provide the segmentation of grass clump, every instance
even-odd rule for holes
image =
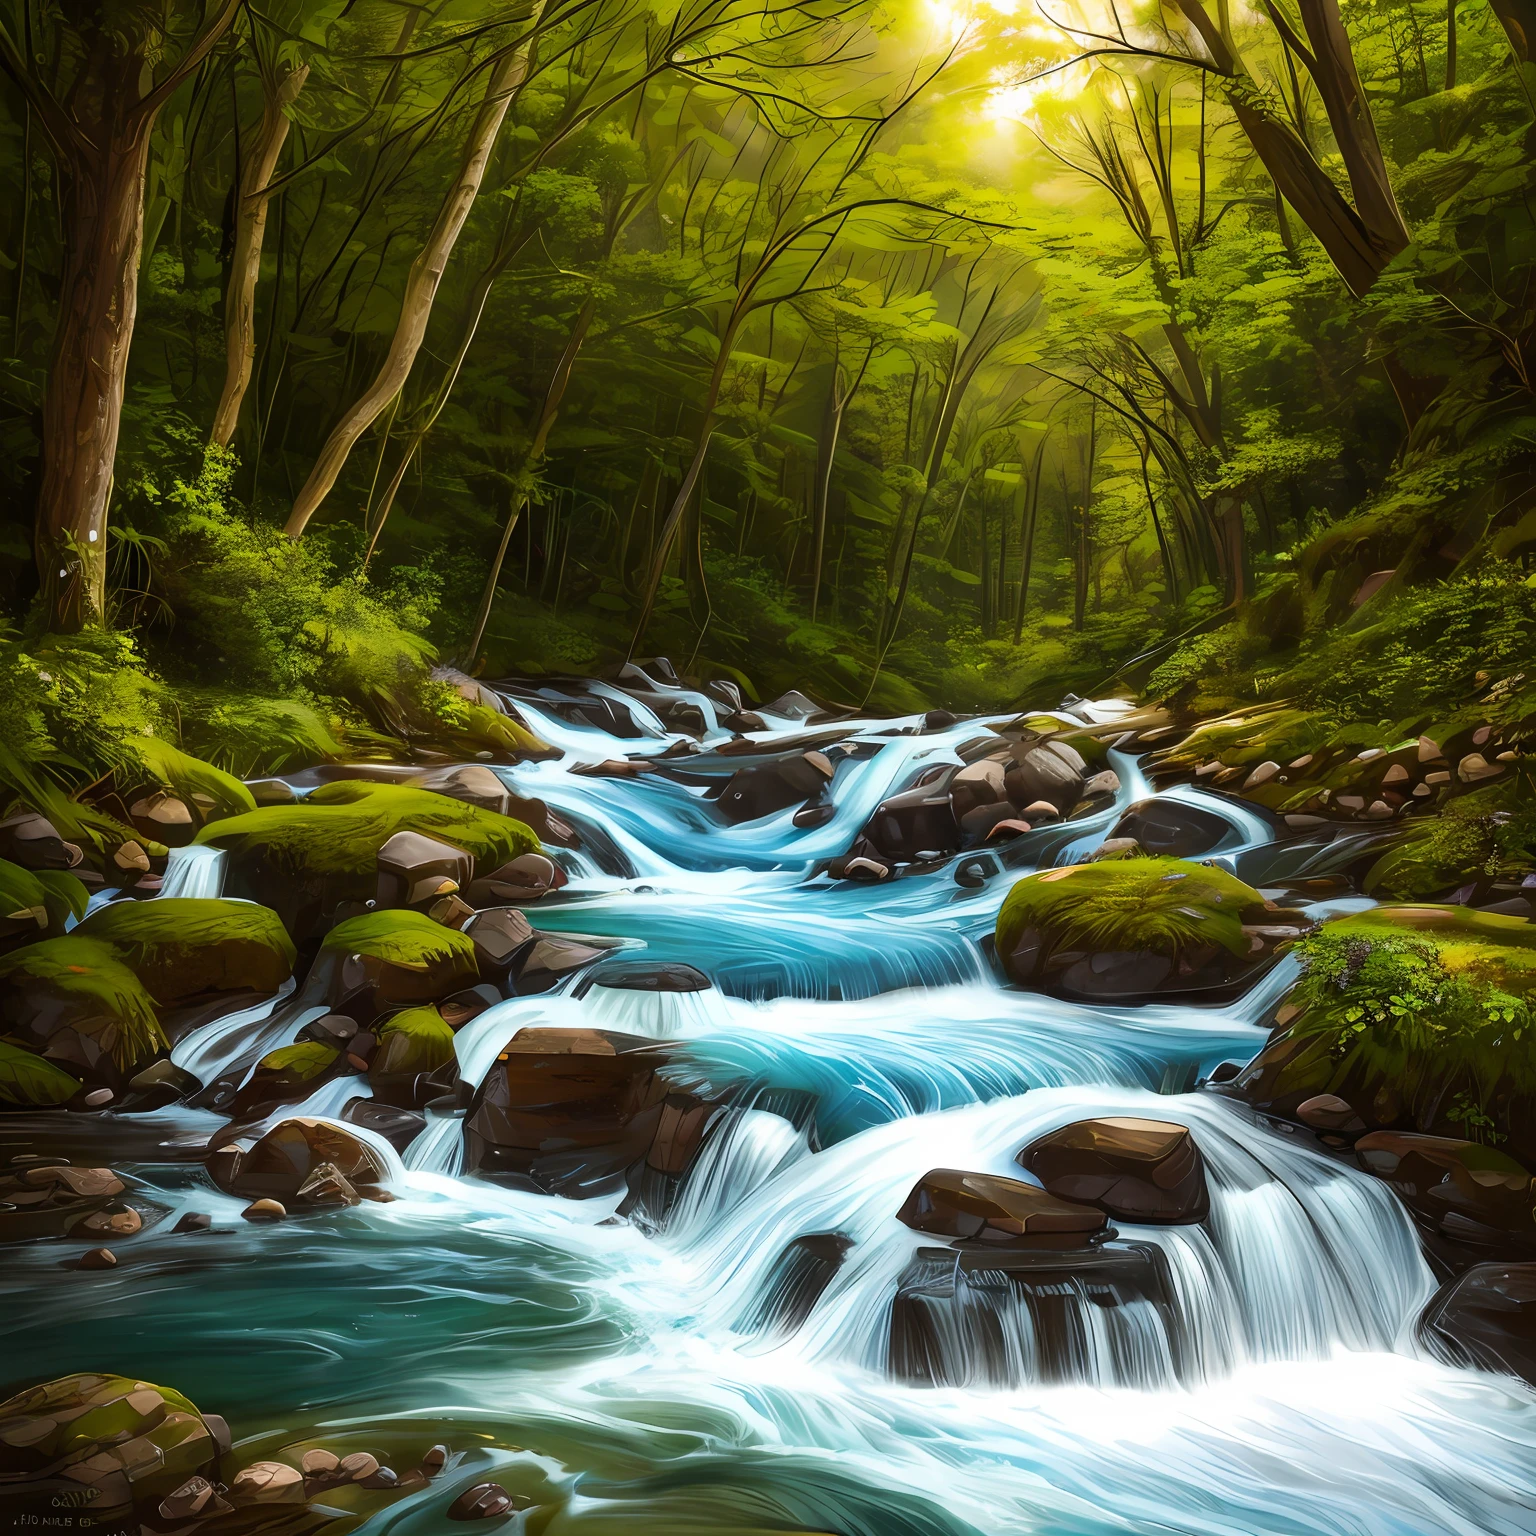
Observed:
[[[489,869],[538,847],[538,840],[525,823],[427,790],[344,780],[322,786],[297,805],[270,806],[212,823],[199,832],[196,842],[227,849],[238,857],[264,861],[296,875],[364,875],[372,872],[377,851],[395,832],[410,830],[441,839],[474,855],[479,870]]]
[[[1025,877],[1012,887],[996,919],[997,953],[1008,956],[1028,928],[1040,934],[1042,954],[1066,951],[1150,951],[1173,955],[1198,946],[1216,945],[1241,958],[1249,954],[1252,942],[1242,929],[1245,913],[1264,906],[1260,893],[1223,869],[1172,858],[1152,857],[1103,861],[1054,869]]]
[[[69,919],[82,917],[88,900],[84,886],[77,878],[64,871],[33,871],[0,859],[0,918],[20,919],[29,916],[38,922],[38,926],[56,934],[62,934]]]
[[[56,1064],[8,1040],[0,1039],[0,1101],[23,1107],[53,1107],[65,1103],[80,1090],[80,1082]]]
[[[250,792],[239,779],[212,764],[203,761],[156,737],[148,737],[132,742],[132,750],[151,778],[184,800],[211,801],[210,815],[227,816],[255,810],[257,805]]]
[[[370,912],[344,921],[331,929],[322,942],[321,952],[364,955],[405,969],[423,972],[445,964],[471,978],[478,973],[473,943],[465,934],[441,925],[423,914],[406,909]]]
[[[108,942],[163,1007],[203,992],[237,990],[276,991],[292,973],[297,950],[274,911],[248,902],[202,898],[164,898],[153,901],[118,901],[95,911],[75,931],[86,938]]]
[[[1331,922],[1296,945],[1304,974],[1288,1000],[1295,1013],[1290,1033],[1330,1063],[1329,1089],[1355,1101],[1366,1097],[1361,1085],[1383,1084],[1421,1126],[1447,1121],[1446,1132],[1494,1142],[1506,1138],[1515,1104],[1536,1094],[1536,923],[1452,906],[1381,907]]]
[[[1521,879],[1536,867],[1536,807],[1513,796],[1508,782],[1480,787],[1450,800],[1438,817],[1409,825],[1400,841],[1373,864],[1363,879],[1365,893],[1394,901],[1421,900],[1446,893],[1467,882]]]

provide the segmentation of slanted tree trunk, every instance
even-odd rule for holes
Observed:
[[[372,382],[334,428],[293,505],[285,530],[291,537],[301,537],[308,522],[333,487],[355,443],[403,388],[426,334],[436,295],[459,235],[475,203],[510,102],[528,75],[531,45],[526,42],[504,52],[492,69],[484,96],[467,139],[457,175],[444,198],[430,232],[407,277],[400,315],[386,358]]]
[[[875,351],[875,344],[871,342],[857,374],[851,381],[845,381],[840,360],[835,359],[823,416],[815,475],[813,516],[814,530],[813,570],[810,617],[813,624],[817,620],[823,573],[825,542],[832,472],[842,424],[847,409],[858,389]]]
[[[1376,246],[1390,257],[1406,248],[1411,238],[1392,189],[1371,113],[1362,89],[1337,0],[1298,0],[1301,18],[1315,55],[1311,69],[1349,178],[1355,208]]]
[[[255,298],[261,263],[272,178],[291,125],[286,111],[302,92],[310,67],[301,63],[264,78],[264,106],[261,124],[242,174],[237,202],[234,247],[225,299],[226,373],[210,436],[213,444],[226,448],[234,439],[243,400],[251,377],[256,348],[255,329]]]
[[[1536,0],[1490,0],[1490,5],[1505,32],[1517,62],[1523,65],[1536,60]]]

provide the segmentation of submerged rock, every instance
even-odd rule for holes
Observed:
[[[66,1376],[23,1391],[0,1404],[0,1484],[7,1513],[58,1511],[60,1503],[88,1505],[92,1521],[127,1517],[136,1510],[148,1514],[195,1476],[209,1477],[230,1443],[227,1425],[214,1415],[202,1415],[187,1398],[172,1390],[118,1375],[82,1373]]]
[[[810,751],[770,764],[738,770],[725,785],[715,802],[723,818],[732,824],[751,821],[805,802],[821,793],[833,778],[833,765],[822,752]]]
[[[204,1163],[215,1183],[228,1194],[258,1201],[268,1200],[286,1205],[349,1203],[340,1188],[328,1181],[337,1173],[363,1198],[373,1198],[387,1178],[387,1168],[372,1147],[338,1125],[306,1117],[293,1117],[283,1120],[257,1138],[234,1127],[218,1134],[210,1145]]]
[[[961,1240],[1015,1247],[1057,1249],[1084,1247],[1107,1226],[1103,1211],[1058,1198],[1038,1186],[998,1176],[952,1169],[933,1169],[919,1180],[898,1212],[898,1219],[916,1230]]]
[[[1150,799],[1137,802],[1128,807],[1110,833],[1112,839],[1132,839],[1151,855],[1187,859],[1198,858],[1216,848],[1233,830],[1223,818],[1200,807],[1169,799]]]
[[[1509,1373],[1536,1387],[1536,1263],[1504,1264],[1478,1264],[1443,1286],[1427,1304],[1419,1322],[1419,1337],[1427,1347],[1456,1361],[1484,1370]]]
[[[1018,1162],[1041,1180],[1046,1190],[1059,1198],[1091,1205],[1120,1220],[1140,1223],[1171,1224],[1201,1222],[1209,1212],[1209,1198],[1203,1160],[1187,1127],[1171,1122],[1125,1117],[1106,1117],[1077,1121],[1034,1141],[1018,1155]]]
[[[1363,1167],[1389,1183],[1421,1223],[1458,1242],[1487,1246],[1508,1246],[1513,1243],[1536,1254],[1536,1181],[1525,1167],[1496,1149],[1466,1140],[1381,1130],[1359,1138],[1353,1150]]]

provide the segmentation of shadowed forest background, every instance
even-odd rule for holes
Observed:
[[[0,742],[14,790],[40,762],[75,784],[101,775],[152,733],[247,774],[401,739],[471,742],[477,722],[428,668],[437,659],[481,673],[580,672],[663,652],[688,674],[733,678],[758,699],[793,685],[836,707],[994,709],[1120,682],[1200,709],[1282,702],[1295,741],[1397,735],[1470,706],[1518,717],[1536,616],[1533,427],[1532,7],[1525,0],[1096,4],[563,0],[186,4],[140,0],[73,8],[10,0],[3,12],[0,602]]]

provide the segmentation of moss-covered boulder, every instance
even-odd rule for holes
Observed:
[[[160,1006],[170,1006],[202,993],[245,990],[274,993],[292,973],[296,955],[294,945],[274,911],[248,902],[202,898],[163,898],[151,902],[121,901],[102,907],[78,925],[76,934],[110,943],[133,970]]]
[[[392,1010],[433,1002],[476,981],[479,973],[474,942],[464,934],[438,923],[421,913],[406,909],[367,913],[338,924],[324,938],[320,952],[322,961],[329,959],[333,966],[330,983],[330,1005],[364,1023]]]
[[[153,1516],[160,1501],[192,1477],[214,1472],[231,1439],[223,1419],[201,1413],[185,1396],[173,1390],[124,1376],[83,1373],[63,1377],[28,1389],[0,1403],[0,1420],[6,1431],[0,1438],[0,1502],[10,1514],[54,1515],[62,1507],[86,1507],[92,1524],[136,1514]]]
[[[403,1010],[389,1016],[375,1027],[378,1049],[370,1067],[370,1075],[399,1076],[434,1072],[454,1060],[454,1032],[436,1006],[422,1006]]]
[[[1306,931],[1306,919],[1265,902],[1258,892],[1224,869],[1171,858],[1132,857],[1053,869],[1026,877],[1013,885],[999,913],[995,934],[997,958],[1010,979],[1017,984],[1081,998],[1133,1000],[1163,994],[1216,992],[1244,984],[1272,960],[1279,946]]]
[[[319,935],[339,903],[373,897],[378,851],[399,831],[419,832],[471,854],[477,875],[487,873],[539,845],[527,825],[492,810],[422,788],[342,779],[322,785],[296,804],[268,806],[211,823],[198,834],[197,843],[224,848],[231,856],[231,890],[275,909],[296,938]]]
[[[1459,906],[1385,906],[1330,922],[1296,946],[1304,973],[1276,1018],[1280,1028],[1269,1044],[1234,1082],[1233,1090],[1267,1112],[1295,1119],[1305,1101],[1323,1094],[1338,1096],[1355,1111],[1366,1130],[1401,1130],[1480,1142],[1499,1147],[1529,1167],[1536,1158],[1536,923]]]

